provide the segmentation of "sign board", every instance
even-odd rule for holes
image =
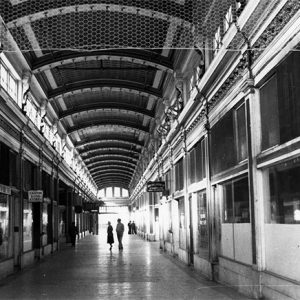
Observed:
[[[147,192],[163,192],[165,189],[165,182],[163,181],[148,181],[147,184]]]
[[[28,191],[28,202],[43,202],[43,191],[41,190],[32,190]]]
[[[8,199],[8,195],[0,193],[0,203],[5,203],[6,204]]]
[[[94,212],[98,212],[99,210],[99,203],[90,203],[86,202],[84,203],[83,204],[83,209],[86,211]]]
[[[0,193],[8,195],[11,195],[11,188],[5,185],[0,184]]]

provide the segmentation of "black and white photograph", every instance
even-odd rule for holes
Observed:
[[[0,0],[0,300],[196,300],[300,300],[300,0]]]

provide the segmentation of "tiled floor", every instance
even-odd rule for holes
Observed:
[[[4,280],[0,281],[0,299],[56,299],[85,299],[89,300],[96,299],[202,299],[223,300],[236,299],[240,300],[249,299],[228,288],[202,278],[190,268],[159,251],[158,242],[147,242],[136,236],[124,236],[124,250],[120,252],[115,244],[111,253],[105,240],[107,235],[103,232],[98,236],[88,236],[83,239],[79,240],[75,248],[69,246],[60,252],[48,257],[35,265]]]

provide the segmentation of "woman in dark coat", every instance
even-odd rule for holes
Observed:
[[[112,244],[114,243],[113,230],[113,226],[112,228],[111,223],[112,222],[108,221],[107,234],[107,243],[110,244],[110,248],[109,250],[113,249],[112,248]]]

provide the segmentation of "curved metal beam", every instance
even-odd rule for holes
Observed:
[[[80,154],[82,157],[83,158],[88,158],[92,156],[90,155],[100,154],[104,152],[106,154],[111,153],[109,152],[118,153],[124,153],[122,152],[128,153],[128,155],[132,154],[133,155],[138,154],[136,155],[140,155],[141,153],[140,151],[134,150],[129,149],[120,147],[100,147],[98,148],[92,149],[88,149],[84,151],[80,152]]]
[[[121,143],[140,146],[143,147],[144,147],[144,143],[139,141],[136,139],[125,138],[121,135],[117,136],[114,136],[114,135],[107,138],[96,138],[88,140],[85,140],[74,144],[75,147],[77,148],[100,143],[116,142]]]
[[[127,190],[128,190],[128,184],[126,184],[116,181],[118,182],[110,182],[99,184],[97,184],[97,186],[99,189],[99,190],[103,189],[107,187],[118,187],[123,188]]]
[[[102,165],[89,169],[90,174],[93,174],[95,171],[104,169],[115,168],[119,168],[125,170],[131,171],[134,172],[135,168],[121,164],[120,164],[114,163],[116,164],[106,164]]]
[[[90,146],[87,147],[81,150],[78,150],[80,154],[82,154],[92,152],[99,150],[114,150],[116,149],[121,151],[125,151],[132,152],[140,154],[141,152],[142,151],[131,145],[131,146],[126,145],[126,146],[122,144],[122,145],[107,143],[102,143],[102,145]]]
[[[92,177],[95,179],[93,180],[97,179],[100,175],[100,177],[104,175],[113,175],[115,174],[124,176],[128,176],[128,178],[132,178],[133,172],[130,172],[124,171],[120,169],[111,169],[109,170],[98,170],[97,172],[93,173]]]
[[[114,177],[114,175],[121,176],[125,176],[131,179],[132,177],[132,173],[122,172],[117,170],[107,171],[102,170],[104,171],[99,171],[98,173],[93,175],[92,177],[95,179],[96,179],[100,176],[109,176],[113,175]]]
[[[124,167],[114,166],[109,167],[109,166],[104,167],[106,168],[99,168],[92,170],[94,171],[89,173],[93,176],[99,173],[100,171],[100,173],[114,171],[118,171],[123,172],[129,175],[132,175],[134,172],[134,170],[125,168]]]
[[[129,181],[125,180],[124,181],[124,177],[121,181],[119,178],[107,178],[109,179],[105,178],[107,179],[100,179],[102,180],[98,179],[97,182],[97,184],[102,183],[108,182],[112,183],[113,182],[124,183],[126,184],[126,188],[128,191],[128,185]],[[116,184],[115,187],[117,187]]]
[[[88,166],[96,160],[98,161],[99,158],[105,158],[103,157],[112,158],[120,158],[120,161],[123,162],[130,162],[129,160],[137,162],[138,160],[137,158],[129,157],[125,155],[119,154],[104,154],[102,155],[96,156],[92,158],[86,159],[86,160],[84,159],[85,164]],[[91,162],[89,163],[85,162],[87,161]],[[93,159],[94,161],[91,160]]]
[[[112,125],[125,127],[140,131],[147,133],[149,133],[149,128],[145,126],[136,124],[137,123],[127,121],[125,120],[116,120],[110,119],[104,120],[106,119],[100,119],[102,120],[93,121],[89,122],[81,123],[78,125],[71,127],[66,131],[68,135],[77,131],[88,128],[109,125],[113,126]]]
[[[127,171],[123,169],[117,168],[113,168],[109,169],[100,169],[95,171],[91,174],[94,179],[95,179],[100,175],[102,175],[114,173],[122,175],[129,175],[131,179],[131,176],[132,178],[134,172]],[[111,171],[110,173],[106,173],[109,171]]]
[[[92,163],[86,165],[89,169],[90,170],[91,170],[96,167],[108,164],[114,164],[127,165],[128,167],[132,167],[134,170],[136,166],[136,164],[132,163],[132,162],[116,160],[109,160],[105,159],[101,160],[99,159]]]
[[[188,8],[184,5],[180,5],[175,2],[170,5],[165,5],[161,7],[161,10],[155,10],[157,7],[148,3],[144,6],[139,6],[121,5],[113,3],[100,3],[73,5],[66,6],[60,5],[54,8],[47,6],[47,2],[40,8],[38,6],[35,12],[27,15],[20,14],[19,18],[13,19],[6,23],[9,29],[16,27],[24,26],[27,24],[45,19],[59,16],[63,17],[67,14],[74,13],[78,14],[79,13],[94,12],[101,11],[111,13],[124,13],[124,15],[130,14],[134,16],[141,16],[167,22],[171,20],[176,24],[192,29],[192,23],[189,22],[192,17],[192,13],[189,6]],[[29,10],[26,9],[27,4],[25,1],[23,11],[26,12],[31,10],[29,5]]]
[[[98,179],[96,182],[97,185],[105,183],[103,184],[107,184],[106,183],[110,184],[110,186],[114,186],[114,182],[115,184],[118,183],[123,183],[126,187],[126,189],[128,189],[130,181],[126,180],[123,178],[114,178],[116,179],[111,178],[107,178],[102,180]],[[109,186],[108,184],[107,186]]]
[[[143,65],[150,66],[159,70],[169,72],[173,72],[173,65],[171,61],[167,58],[156,53],[152,51],[133,49],[128,50],[124,49],[112,49],[108,50],[104,49],[102,50],[85,52],[65,51],[60,51],[45,55],[35,60],[32,66],[33,73],[37,73],[55,68],[61,66],[68,64],[72,64],[80,62],[99,60],[122,61],[130,62],[134,64],[139,64]]]
[[[82,159],[85,161],[90,161],[92,159],[100,157],[98,156],[109,155],[123,155],[123,153],[119,152],[114,152],[106,151],[108,152],[103,152],[103,154],[100,153],[102,152],[98,152],[97,154],[85,156],[82,156]],[[138,160],[140,158],[136,156],[136,157],[132,154],[128,153],[124,153],[124,156],[130,158]],[[133,155],[131,156],[128,155]]]
[[[111,88],[124,89],[130,91],[130,92],[135,91],[138,93],[143,93],[149,96],[153,96],[159,98],[163,97],[160,91],[154,88],[135,82],[125,80],[107,79],[94,79],[92,80],[88,80],[73,82],[57,88],[52,90],[48,95],[48,99],[50,100],[60,96],[65,95],[72,92],[81,91],[84,89],[91,89],[105,87]]]
[[[102,182],[97,184],[97,186],[99,189],[100,190],[107,187],[120,187],[125,189],[128,190],[128,183],[126,183],[119,181],[102,181]]]
[[[66,117],[81,113],[81,112],[85,112],[93,110],[102,110],[109,109],[124,110],[135,113],[144,115],[150,118],[154,118],[155,117],[155,113],[147,109],[144,109],[138,106],[122,103],[120,99],[120,102],[100,102],[89,104],[84,105],[76,106],[70,109],[64,111],[59,114],[59,118],[60,120]]]
[[[97,177],[94,181],[95,181],[96,185],[99,182],[107,180],[120,180],[129,184],[131,180],[131,177],[123,176],[121,175],[117,176],[117,174],[109,174],[111,175]]]

